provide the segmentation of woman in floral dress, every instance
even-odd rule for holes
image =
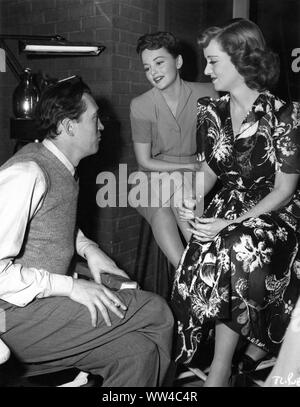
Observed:
[[[205,194],[211,190],[218,178],[222,181],[221,190],[215,195],[201,218],[194,218],[193,211],[183,208],[179,210],[182,219],[190,219],[192,237],[182,257],[176,272],[172,296],[172,305],[178,321],[176,361],[188,364],[192,359],[204,336],[204,332],[208,322],[215,322],[215,343],[214,356],[205,386],[227,386],[231,371],[232,358],[240,336],[248,340],[250,344],[247,350],[248,357],[253,363],[270,352],[276,352],[281,343],[293,309],[299,294],[299,263],[297,259],[300,217],[300,193],[298,185],[300,169],[300,108],[298,103],[286,103],[266,90],[276,82],[279,72],[278,57],[267,48],[262,33],[254,23],[245,19],[235,19],[223,28],[212,27],[205,31],[199,40],[207,62],[205,73],[210,75],[216,91],[228,91],[226,95],[216,100],[204,98],[198,100],[198,134],[199,146],[205,144],[205,160],[203,164]]]

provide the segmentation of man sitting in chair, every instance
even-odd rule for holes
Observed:
[[[11,351],[26,367],[29,374],[42,374],[73,367],[103,377],[103,387],[130,386],[160,386],[169,367],[173,321],[172,314],[163,299],[152,293],[131,289],[112,291],[101,283],[102,272],[127,277],[125,273],[92,241],[86,238],[81,231],[76,229],[76,218],[78,183],[74,177],[75,169],[81,159],[97,152],[103,126],[99,118],[97,105],[87,86],[79,79],[58,82],[45,90],[38,104],[36,112],[37,122],[45,137],[43,143],[31,143],[22,148],[0,168],[0,311],[5,314],[5,329],[0,332],[1,338]],[[75,279],[67,274],[75,248],[78,254],[85,258],[94,281]]]

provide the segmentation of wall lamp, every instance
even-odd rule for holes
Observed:
[[[36,55],[50,55],[87,56],[97,56],[105,50],[105,46],[97,43],[81,42],[71,42],[59,35],[49,36],[27,35],[18,35],[0,34],[0,48],[5,49],[7,64],[17,78],[19,79],[23,69],[19,62],[7,44],[6,40],[19,40],[19,52],[23,52],[27,54]]]
[[[63,56],[97,56],[104,51],[106,47],[98,43],[80,42],[74,42],[68,41],[60,35],[49,36],[29,35],[13,35],[0,33],[0,72],[6,72],[6,64],[20,83],[13,93],[13,108],[16,118],[10,118],[11,128],[11,138],[17,139],[21,143],[35,140],[36,134],[33,121],[31,117],[38,99],[38,94],[49,84],[57,82],[57,80],[41,73],[37,74],[31,74],[29,68],[24,69],[11,49],[9,45],[10,41],[17,40],[19,44],[19,51],[28,54],[32,56],[36,55]]]

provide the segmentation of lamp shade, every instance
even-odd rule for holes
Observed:
[[[95,43],[74,42],[62,41],[50,40],[46,41],[36,40],[27,40],[23,41],[19,40],[20,50],[21,51],[28,54],[41,54],[72,55],[98,55],[103,52],[106,47],[102,45]]]

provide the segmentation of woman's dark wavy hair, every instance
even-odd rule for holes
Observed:
[[[85,112],[87,108],[85,103],[82,99],[83,93],[91,94],[90,88],[78,77],[71,80],[66,80],[47,87],[43,92],[35,110],[35,121],[41,136],[51,138],[56,138],[59,133],[58,130],[58,125],[66,118],[74,120],[78,120],[81,114]]]
[[[203,49],[207,47],[211,40],[216,40],[221,47],[230,57],[237,70],[244,78],[246,84],[249,88],[261,91],[265,90],[274,86],[278,80],[280,71],[279,57],[267,47],[262,33],[258,26],[250,20],[241,18],[237,18],[232,20],[227,24],[222,27],[211,27],[205,30],[198,38],[198,43]]]
[[[181,53],[181,47],[179,42],[175,36],[172,33],[168,32],[159,31],[154,33],[149,34],[145,34],[138,39],[136,50],[137,54],[140,55],[146,49],[150,50],[154,50],[159,49],[163,47],[175,58]]]

